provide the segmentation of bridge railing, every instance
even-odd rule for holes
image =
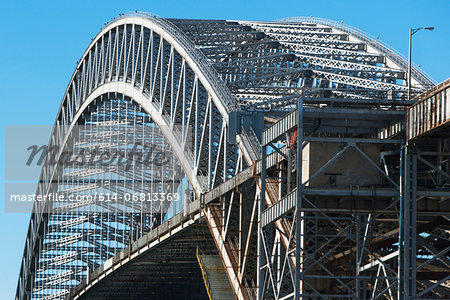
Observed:
[[[450,79],[447,80],[427,91],[417,97],[418,101],[407,109],[407,140],[413,139],[421,135],[426,134],[442,126],[447,125],[450,121]]]

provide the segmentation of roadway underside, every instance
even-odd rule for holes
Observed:
[[[196,299],[207,299],[208,297],[196,255],[197,245],[205,253],[218,255],[217,250],[206,223],[202,218],[195,223],[185,227],[181,231],[147,250],[127,263],[118,268],[85,291],[79,299]]]

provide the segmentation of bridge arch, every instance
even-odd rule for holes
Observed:
[[[304,97],[316,105],[314,98],[326,97],[350,100],[366,107],[406,105],[405,60],[380,46],[374,40],[362,38],[355,32],[326,21],[307,18],[283,21],[282,25],[271,22],[166,20],[144,12],[121,16],[106,25],[92,41],[81,58],[67,88],[59,110],[50,144],[65,145],[73,128],[88,106],[101,97],[110,93],[120,93],[138,104],[162,130],[180,162],[197,197],[237,174],[239,153],[249,165],[257,158],[259,142],[251,137],[242,137],[238,146],[228,141],[231,118],[241,114],[247,119],[252,117],[252,113],[262,114],[266,123],[270,123],[294,109],[298,97]],[[39,262],[43,240],[50,217],[42,212],[46,208],[36,205],[31,221],[18,289],[18,299],[31,298],[36,284],[34,274]],[[38,193],[46,194],[50,187],[45,183],[53,181],[55,171],[50,167],[43,167]],[[415,88],[418,93],[431,82],[427,76],[416,70],[413,76],[417,84]],[[48,294],[49,297],[63,297],[70,286],[66,285],[61,294]],[[193,142],[188,148],[185,141],[190,137]],[[310,31],[311,24],[323,26]],[[394,65],[386,64],[386,60],[394,61]]]

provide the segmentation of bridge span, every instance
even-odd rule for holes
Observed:
[[[407,62],[400,54],[379,40],[353,27],[337,22],[312,17],[289,18],[274,22],[166,19],[147,13],[136,12],[121,15],[107,24],[92,41],[80,60],[65,92],[48,146],[58,146],[58,153],[48,152],[36,192],[43,195],[56,192],[66,195],[116,195],[114,201],[83,201],[76,203],[36,203],[31,217],[15,299],[390,299],[450,299],[450,188],[448,129],[450,81],[437,85],[419,69],[412,68],[412,100],[408,99]],[[76,161],[62,159],[67,151],[87,153],[88,159],[96,156],[92,149],[100,149],[109,156],[118,152],[128,158],[125,164],[80,164]],[[142,163],[153,149],[163,149],[164,159],[157,157],[149,164]],[[133,195],[155,195],[159,201],[138,201]]]

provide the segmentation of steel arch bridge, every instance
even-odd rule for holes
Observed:
[[[124,197],[128,193],[181,192],[182,205],[168,207],[120,204],[108,205],[86,201],[73,205],[55,205],[45,202],[35,204],[31,217],[15,299],[47,299],[82,298],[121,299],[125,298],[178,299],[210,297],[220,298],[202,258],[219,257],[228,281],[222,283],[239,299],[301,299],[349,298],[368,299],[406,297],[424,291],[429,298],[440,298],[449,291],[441,278],[417,277],[404,279],[402,266],[410,267],[399,254],[399,223],[390,223],[393,218],[398,220],[401,178],[399,156],[383,156],[386,170],[380,168],[367,144],[382,145],[384,152],[400,150],[400,136],[404,136],[405,107],[414,102],[407,98],[407,63],[402,56],[377,39],[355,28],[333,21],[315,18],[291,18],[272,22],[166,19],[147,13],[134,12],[121,15],[105,25],[83,54],[68,85],[56,119],[48,147],[59,145],[58,152],[48,153],[36,192],[43,195],[57,192],[67,195],[95,194],[108,191]],[[365,166],[383,174],[381,183],[371,183],[372,193],[366,194],[363,186],[354,196],[356,206],[342,208],[333,204],[323,209],[317,204],[322,197],[326,203],[345,202],[347,191],[315,188],[314,209],[302,210],[300,205],[277,209],[277,205],[304,185],[302,159],[307,143],[344,143],[344,150],[335,149],[339,156],[350,147],[367,159]],[[50,161],[59,161],[67,149],[83,149],[92,156],[92,147],[123,151],[136,144],[156,144],[172,154],[174,158],[156,170],[137,165],[80,167],[71,162],[54,165]],[[419,94],[435,84],[420,69],[412,68],[413,95]],[[429,263],[435,272],[448,274],[441,265],[447,253],[435,244],[438,251],[428,249]],[[304,263],[310,255],[329,257],[326,267],[309,268]],[[358,197],[372,198],[377,204],[370,208],[357,206]],[[404,296],[402,290],[414,285],[414,291]],[[436,209],[427,207],[426,216],[433,214]],[[382,187],[377,194],[372,191],[377,184]],[[329,173],[331,183],[339,174]],[[141,147],[139,155],[144,155],[147,148]],[[342,237],[336,242],[331,235]]]

